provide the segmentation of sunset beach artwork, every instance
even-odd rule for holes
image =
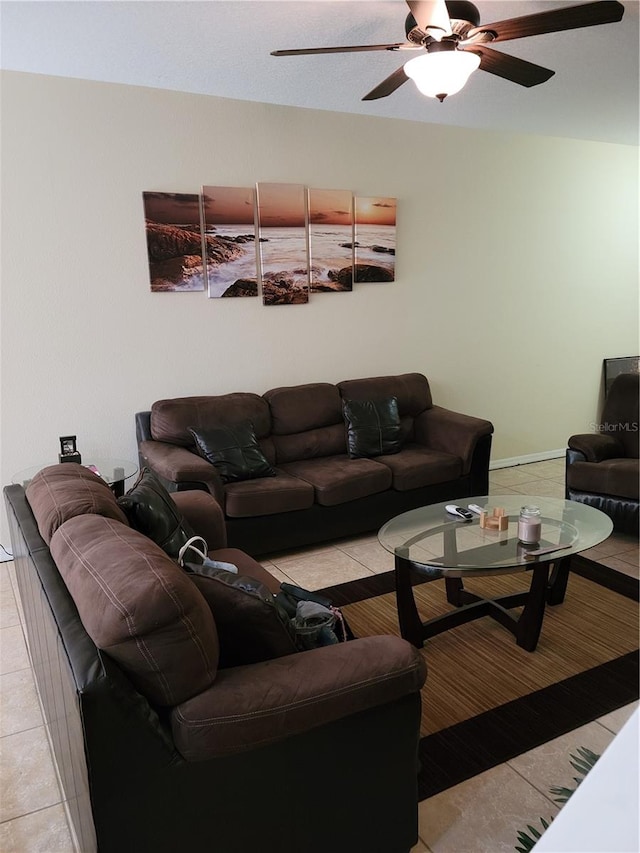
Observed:
[[[356,282],[389,282],[395,280],[396,220],[396,199],[384,197],[355,197],[355,273],[354,277]]]
[[[257,275],[256,240],[254,219],[255,201],[253,188],[202,186],[203,222],[206,262],[205,271],[209,298],[258,296]]]
[[[351,191],[345,190],[329,190],[308,188],[309,245],[310,257],[310,292],[338,292],[351,291],[353,283],[353,243],[354,239],[353,198]]]
[[[308,281],[309,277],[307,242],[305,186],[296,184],[257,183],[257,204],[263,301],[264,305],[301,304],[309,301]]]
[[[186,292],[201,291],[205,290],[200,219],[200,202],[198,194],[155,192],[143,192],[143,199],[151,292]]]

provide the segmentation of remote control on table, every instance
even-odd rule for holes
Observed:
[[[484,509],[480,506],[476,504],[469,504],[468,507],[469,510],[478,515],[482,514],[483,511],[484,513]]]
[[[473,513],[469,511],[469,510],[457,505],[446,505],[445,509],[447,513],[455,517],[460,521],[471,521],[473,518]]]

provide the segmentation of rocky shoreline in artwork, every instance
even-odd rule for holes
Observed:
[[[163,224],[146,219],[146,229],[151,285],[152,291],[191,290],[204,290],[204,275],[202,251],[203,245],[199,226],[182,226]],[[238,258],[244,253],[244,244],[255,242],[255,236],[251,234],[230,237],[211,234],[206,234],[204,238],[208,265],[220,266]],[[253,281],[253,294],[243,293],[243,295],[257,295],[257,283]],[[239,289],[243,289],[241,282],[236,282],[232,287],[240,285]],[[244,282],[245,291],[251,282]],[[227,291],[224,295],[237,295]]]
[[[343,248],[367,248],[374,252],[379,253],[384,253],[389,254],[395,256],[395,248],[380,246],[382,245],[376,245],[366,246],[357,241],[354,242],[342,243],[338,244]]]
[[[193,291],[206,289],[202,254],[203,244],[199,226],[169,225],[146,220],[147,243],[152,291]],[[343,292],[351,290],[353,283],[374,282],[389,282],[394,280],[394,272],[383,265],[360,263],[330,270],[326,271],[327,281],[318,281],[320,270],[313,268],[311,292]],[[262,282],[264,304],[300,304],[308,302],[309,291],[305,285],[301,285],[300,279],[306,277],[306,269],[298,269],[276,272],[264,272]],[[204,237],[207,266],[216,268],[242,257],[246,250],[246,244],[256,243],[255,234],[229,236],[207,233]],[[258,296],[258,284],[255,278],[239,278],[222,293],[222,297]],[[395,255],[395,249],[377,245],[365,247],[376,253]],[[359,242],[338,244],[343,248],[356,248],[362,246]],[[259,238],[260,242],[269,242],[264,238]]]
[[[292,271],[264,272],[262,278],[262,287],[263,301],[265,305],[298,304],[304,304],[308,302],[308,291],[306,286],[300,284],[300,276],[306,276],[306,269],[297,269]]]

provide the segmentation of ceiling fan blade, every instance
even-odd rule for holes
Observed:
[[[494,33],[493,41],[509,40],[536,35],[605,24],[620,21],[624,13],[624,6],[616,0],[599,0],[595,2],[543,12],[479,26],[469,30],[466,35],[468,39],[482,32]]]
[[[362,98],[362,101],[378,99],[390,95],[409,79],[404,70],[403,65],[384,80],[377,86]]]
[[[526,87],[538,85],[548,80],[555,72],[527,61],[505,54],[482,45],[473,45],[465,50],[479,55],[481,59],[479,69]]]
[[[451,35],[450,19],[445,0],[407,0],[407,4],[414,18],[419,29],[424,33],[430,35],[439,41],[442,36]]]
[[[280,50],[272,51],[271,56],[288,56],[318,54],[324,54],[348,52],[359,52],[383,50],[387,50],[391,51],[403,49],[415,49],[419,47],[408,42],[396,43],[373,45],[343,46],[337,47],[316,48],[302,49]]]

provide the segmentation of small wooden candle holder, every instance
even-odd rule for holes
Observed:
[[[491,530],[502,531],[507,530],[509,521],[504,507],[497,507],[492,509],[490,516],[486,511],[481,512],[479,526],[484,529]]]

